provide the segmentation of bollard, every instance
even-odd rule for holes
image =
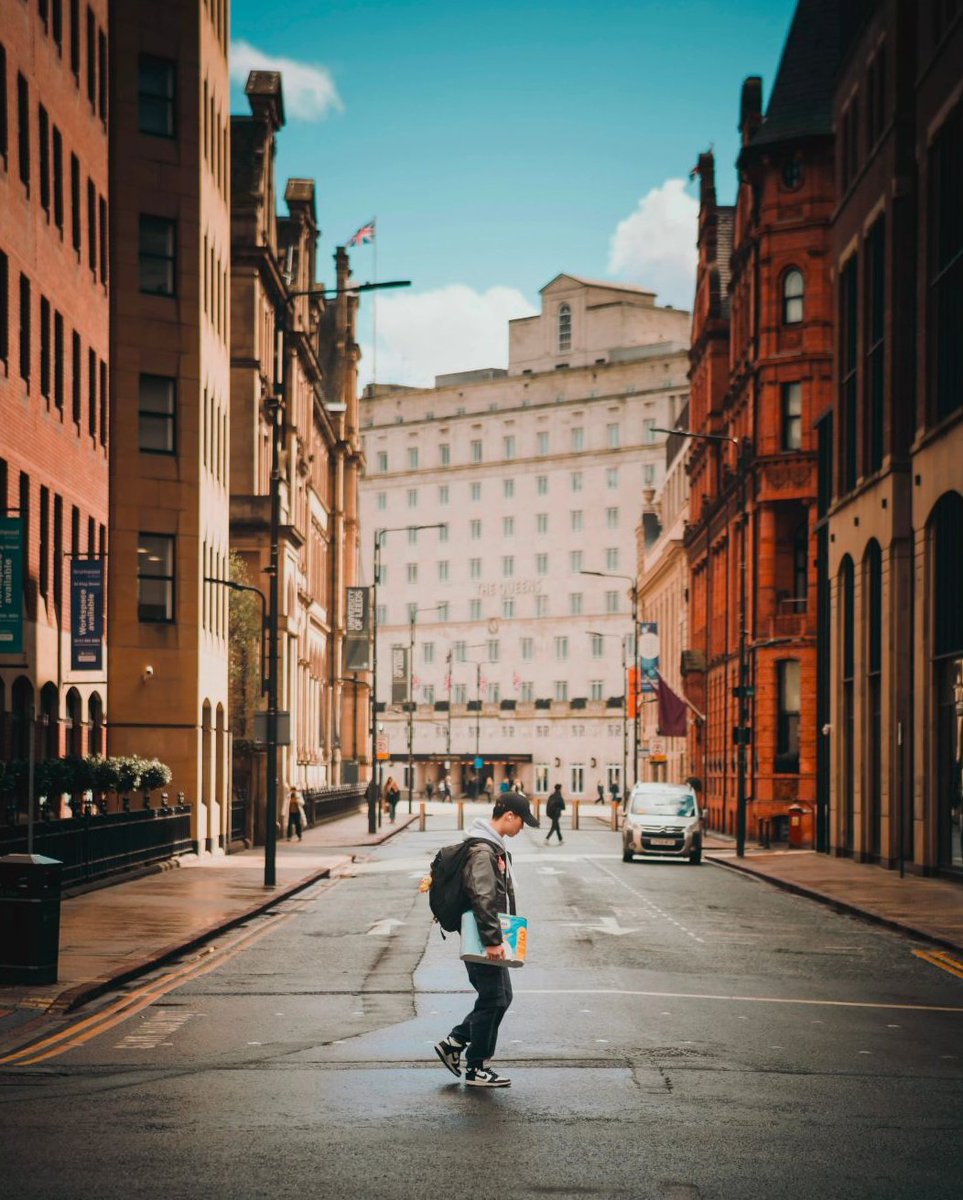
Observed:
[[[618,821],[619,805],[617,801],[613,801],[611,805],[611,827],[612,831],[618,831]]]
[[[464,830],[464,801],[458,801],[457,806],[457,829],[460,831]]]
[[[426,829],[426,803],[422,800],[419,804],[419,830],[423,833]]]
[[[572,807],[571,830],[579,830],[579,809],[580,801],[576,799],[572,801]]]

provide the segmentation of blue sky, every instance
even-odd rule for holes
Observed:
[[[721,200],[733,197],[739,89],[746,74],[762,74],[767,97],[795,0],[565,0],[467,5],[454,0],[293,0],[269,10],[253,0],[233,0],[232,111],[248,111],[242,83],[253,65],[282,69],[288,122],[279,139],[279,175],[315,177],[322,237],[320,272],[327,276],[332,250],[372,216],[378,221],[377,277],[412,279],[413,287],[378,297],[378,380],[429,384],[435,373],[506,362],[506,321],[537,309],[539,289],[560,271],[644,283],[681,308],[690,305],[695,190],[687,178],[700,150],[715,146]],[[365,381],[372,371],[370,297],[361,324]],[[372,278],[374,252],[368,247],[352,251],[355,279]]]

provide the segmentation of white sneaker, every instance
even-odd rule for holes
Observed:
[[[495,1071],[487,1067],[480,1067],[468,1067],[465,1074],[465,1084],[469,1086],[490,1087],[508,1087],[512,1083],[508,1077],[498,1075]]]

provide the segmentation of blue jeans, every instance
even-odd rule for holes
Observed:
[[[474,1006],[461,1023],[453,1028],[450,1036],[467,1046],[466,1061],[469,1067],[480,1066],[494,1055],[500,1022],[512,1001],[513,995],[509,968],[481,963],[465,962],[469,980],[478,994]]]

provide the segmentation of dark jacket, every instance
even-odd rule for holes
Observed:
[[[546,805],[546,814],[552,820],[560,816],[567,806],[560,792],[554,792],[549,798]]]
[[[464,892],[476,919],[482,944],[486,946],[500,945],[503,939],[498,913],[515,913],[515,898],[508,866],[510,858],[493,843],[482,840],[473,842],[468,852],[463,871]],[[499,861],[505,864],[503,869],[499,868]]]

